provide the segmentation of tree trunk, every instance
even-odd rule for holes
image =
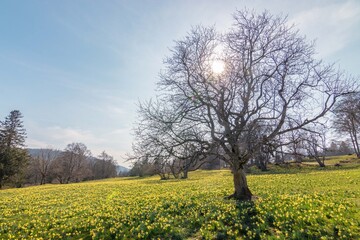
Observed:
[[[295,162],[298,163],[302,163],[302,156],[299,154],[295,153]]]
[[[2,171],[0,171],[1,175],[0,176],[0,190],[2,188],[3,184],[4,176]]]
[[[360,159],[360,151],[357,138],[356,130],[353,130],[353,129],[349,131],[351,139],[355,153],[358,159],[359,157]]]
[[[325,159],[323,156],[322,160],[320,157],[316,156],[315,155],[315,160],[316,160],[320,167],[325,167]]]
[[[183,171],[183,174],[182,179],[187,179],[188,177],[188,170],[186,167]]]
[[[357,137],[356,130],[354,133],[354,137],[355,151],[358,159],[359,157],[360,159],[360,151]]]
[[[267,157],[263,155],[261,155],[257,157],[256,160],[256,164],[259,170],[260,169],[262,171],[268,171],[267,166]]]
[[[45,178],[44,174],[42,174],[41,179],[40,185],[46,184],[45,183]]]
[[[246,176],[245,172],[243,168],[242,168],[235,170],[233,168],[232,173],[233,173],[234,189],[235,189],[234,194],[231,195],[227,198],[234,198],[234,199],[243,201],[245,200],[249,201],[251,200],[253,195],[252,194],[249,188],[248,188]]]

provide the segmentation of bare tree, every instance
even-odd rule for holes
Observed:
[[[153,163],[155,172],[160,175],[161,179],[167,179],[170,172],[176,178],[187,178],[189,171],[199,168],[206,158],[205,150],[207,142],[202,142],[201,131],[189,121],[176,122],[174,113],[174,109],[169,109],[161,102],[154,103],[150,101],[140,105],[139,113],[140,117],[138,125],[135,132],[136,142],[133,146],[134,155],[129,158],[140,162]]]
[[[101,179],[113,177],[116,177],[117,174],[115,161],[114,161],[113,157],[108,154],[104,151],[95,159],[93,159],[92,169],[92,173],[93,173],[95,179]]]
[[[154,135],[150,132],[154,130],[152,129],[143,133],[141,129],[143,125],[142,124],[136,132],[137,142],[138,143],[133,145],[133,155],[129,156],[129,160],[133,161],[134,165],[132,173],[136,173],[140,176],[158,174],[162,180],[168,179],[168,175],[170,174],[170,170],[168,166],[170,156],[167,152],[167,149],[161,145],[161,142],[159,142],[159,136]]]
[[[303,158],[305,154],[304,149],[304,143],[306,136],[304,131],[301,130],[303,129],[296,129],[298,130],[290,131],[290,132],[286,134],[286,138],[288,153],[292,156],[296,163],[302,163]]]
[[[153,163],[149,163],[145,161],[141,161],[141,159],[137,159],[137,160],[133,162],[133,165],[129,172],[128,176],[137,176],[141,177],[146,176],[158,174],[158,173],[155,169],[154,170],[155,166]],[[163,179],[161,174],[159,174],[161,178],[162,179]]]
[[[255,163],[258,168],[262,171],[268,171],[268,164],[273,156],[274,158],[275,156],[275,148],[272,147],[272,145],[266,144],[266,145],[264,144],[261,148],[259,152],[255,155]]]
[[[52,149],[53,148],[47,148],[45,149],[40,149],[40,150],[37,155],[32,157],[30,161],[30,174],[31,176],[36,178],[35,183],[38,176],[40,180],[40,185],[45,184],[50,172],[51,172],[51,165],[60,155],[60,151]]]
[[[353,151],[350,146],[352,144],[347,141],[341,141],[339,145],[338,152],[338,154],[343,155],[347,154],[351,154]]]
[[[352,94],[345,97],[340,100],[336,105],[334,110],[335,118],[333,123],[336,130],[340,133],[345,133],[349,135],[354,151],[359,159],[360,157],[360,147],[359,143],[360,123],[360,93],[355,93],[357,94]]]
[[[306,142],[305,145],[306,150],[309,157],[315,159],[317,163],[318,163],[320,167],[325,167],[325,154],[323,146],[323,136],[319,134],[315,133],[311,133],[313,134],[309,134],[309,137]]]
[[[353,81],[329,65],[325,65],[314,59],[314,45],[308,43],[293,27],[288,25],[285,17],[273,16],[266,11],[260,14],[248,11],[239,11],[234,14],[234,25],[226,34],[217,33],[214,28],[195,27],[186,38],[175,43],[170,56],[164,60],[165,69],[162,71],[158,85],[161,92],[157,100],[146,105],[147,111],[141,111],[140,115],[144,118],[151,117],[152,121],[180,134],[183,131],[196,132],[196,138],[185,135],[183,141],[202,145],[203,154],[217,154],[217,157],[229,164],[233,175],[234,193],[229,196],[240,200],[252,200],[252,194],[248,186],[244,169],[244,165],[261,151],[261,148],[279,136],[300,129],[322,118],[333,106],[338,97],[354,91]],[[150,112],[151,114],[141,115],[142,112]],[[221,72],[218,66],[223,66],[224,70]],[[172,148],[165,147],[165,152]]]
[[[315,159],[317,163],[318,163],[320,167],[325,167],[326,145],[326,132],[328,131],[328,127],[324,124],[316,124],[318,125],[313,124],[311,128],[306,129],[305,135],[303,141],[303,146],[306,151],[308,157]]]
[[[91,155],[91,153],[84,144],[80,143],[72,143],[67,145],[65,149],[57,159],[53,162],[51,166],[53,174],[57,178],[60,183],[78,182],[85,178],[91,174],[89,167],[89,161],[88,159]]]

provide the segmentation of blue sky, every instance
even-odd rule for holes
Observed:
[[[294,22],[301,32],[310,39],[316,39],[318,56],[327,62],[334,62],[353,75],[360,75],[360,0],[340,1],[323,0],[289,1],[272,0],[254,1],[226,0],[222,1],[188,0],[121,0],[117,1],[71,0],[54,1],[36,0],[1,0],[0,5],[0,118],[4,119],[11,110],[18,109],[23,113],[28,136],[26,143],[28,147],[53,147],[61,150],[70,142],[84,142],[96,157],[103,149],[115,157],[119,163],[128,166],[122,159],[131,149],[133,124],[136,119],[137,103],[150,98],[156,94],[154,90],[163,59],[167,55],[174,41],[184,37],[191,27],[200,24],[207,26],[214,25],[221,31],[225,31],[231,26],[232,14],[236,9],[250,8],[259,11],[266,9],[275,14],[287,14],[290,22]]]

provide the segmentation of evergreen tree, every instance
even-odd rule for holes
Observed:
[[[22,148],[25,146],[26,131],[23,125],[21,112],[17,110],[13,110],[5,119],[6,120],[0,123],[0,188],[1,188],[5,180],[14,177],[17,179],[16,181],[16,185],[19,186],[19,179],[14,176],[18,175],[20,176],[25,167],[28,159],[28,155],[25,149]]]
[[[26,131],[23,125],[22,118],[23,117],[20,111],[18,110],[14,110],[10,112],[10,113],[5,119],[5,121],[0,123],[0,143],[2,148],[17,148],[25,146]]]

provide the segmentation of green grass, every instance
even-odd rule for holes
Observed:
[[[360,167],[360,159],[353,155],[344,155],[340,156],[332,156],[326,157],[325,162],[326,168],[319,167],[318,163],[313,159],[309,159],[305,158],[301,163],[296,163],[295,161],[291,161],[284,164],[276,165],[278,164],[268,164],[268,169],[270,170],[264,172],[259,169],[255,166],[250,167],[247,171],[251,174],[278,174],[303,173],[307,173],[315,171],[325,171],[342,170],[346,170],[355,169]],[[340,164],[340,166],[336,166],[336,164]]]
[[[177,180],[159,181],[158,177],[113,179],[65,185],[48,185],[0,191],[0,239],[157,239],[321,239],[360,239],[360,168],[355,166],[348,168],[330,168],[322,170],[306,166],[299,170],[291,166],[289,175],[277,166],[271,172],[248,176],[249,185],[253,193],[259,197],[254,203],[246,202],[238,203],[231,200],[224,200],[224,197],[232,192],[232,180],[230,172],[226,170],[216,171],[201,171],[191,172],[188,180]]]
[[[356,157],[357,156],[353,154],[351,155],[332,156],[325,157],[325,164],[328,166],[332,166],[336,164],[339,164],[347,166],[350,165],[355,165],[360,163],[360,159]],[[306,164],[315,164],[316,166],[317,162],[313,159],[305,159],[304,162]]]

